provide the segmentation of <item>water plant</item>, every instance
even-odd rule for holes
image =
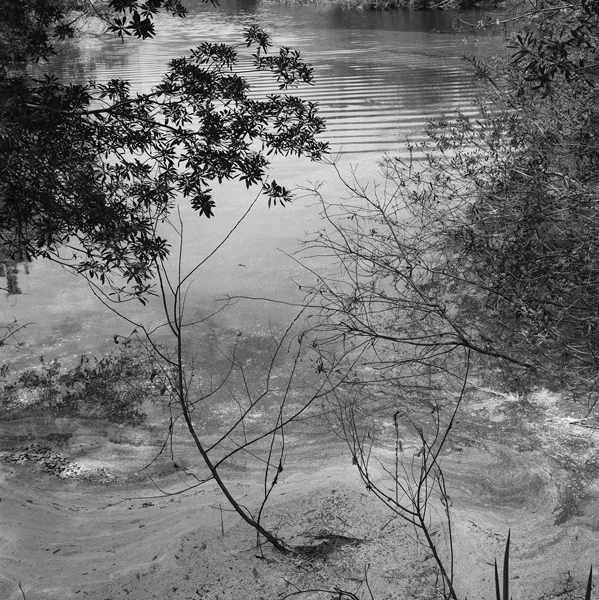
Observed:
[[[509,592],[509,577],[510,545],[511,531],[509,529],[503,559],[503,570],[500,587],[500,579],[498,571],[497,561],[495,558],[494,565],[495,587],[495,596],[496,600],[511,600]],[[592,565],[591,565],[588,578],[585,596],[585,600],[591,600],[592,587],[593,571]]]
[[[150,395],[152,386],[148,376],[150,365],[138,351],[128,343],[120,345],[120,349],[103,356],[82,355],[75,366],[68,368],[56,359],[48,361],[42,356],[37,367],[14,373],[7,369],[0,373],[0,388],[2,395],[0,402],[0,414],[13,418],[21,416],[27,412],[42,412],[57,417],[86,417],[106,419],[116,423],[139,424],[146,419],[141,407],[143,400]]]
[[[508,533],[504,554],[503,569],[503,575],[502,579],[503,585],[503,596],[504,600],[509,600],[509,556],[511,529]],[[497,565],[497,561],[495,558],[494,564],[495,586],[496,600],[501,600],[502,596],[500,590],[500,585]]]

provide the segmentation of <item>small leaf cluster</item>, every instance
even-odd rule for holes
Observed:
[[[155,31],[153,18],[161,10],[170,13],[174,16],[185,17],[188,12],[180,0],[149,0],[142,2],[135,0],[110,0],[109,7],[116,15],[110,17],[109,33],[115,33],[118,37],[133,36],[143,40],[154,37]],[[217,0],[202,0],[206,2],[210,1],[213,4],[217,4]]]
[[[583,82],[589,86],[594,86],[599,69],[597,54],[599,38],[599,2],[595,0],[581,0],[570,2],[558,2],[553,6],[549,6],[528,21],[523,29],[514,35],[511,46],[514,51],[512,58],[513,63],[523,71],[525,81],[536,89],[540,90],[547,94],[551,92],[555,79],[562,78],[569,82]]]

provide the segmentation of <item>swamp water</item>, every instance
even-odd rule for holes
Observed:
[[[356,167],[360,181],[377,180],[377,162],[384,152],[403,155],[406,140],[422,140],[426,120],[460,108],[469,112],[474,95],[468,67],[460,58],[465,53],[491,55],[501,48],[501,37],[455,34],[450,13],[402,13],[353,12],[331,7],[223,2],[219,9],[192,1],[189,19],[159,18],[157,39],[143,43],[91,37],[58,59],[64,80],[127,78],[142,92],[158,82],[167,62],[205,40],[237,44],[244,29],[257,22],[272,33],[274,45],[298,48],[315,69],[316,85],[299,93],[320,103],[333,152],[342,152],[337,165],[345,177]],[[529,403],[481,389],[468,397],[443,461],[456,525],[454,532],[461,585],[469,597],[492,597],[492,558],[501,553],[508,527],[512,527],[514,574],[522,579],[513,594],[516,599],[555,593],[571,570],[578,591],[599,544],[595,479],[599,457],[590,429],[574,420],[582,408],[555,395],[539,394]],[[74,485],[3,465],[2,510],[10,530],[1,546],[7,573],[0,578],[0,592],[14,600],[22,597],[16,584],[22,581],[28,597],[61,598],[89,589],[92,598],[192,597],[170,589],[157,593],[180,564],[180,550],[197,532],[199,517],[214,523],[219,496],[198,512],[195,496],[184,498],[185,514],[169,521],[161,515],[178,514],[166,500],[133,499],[127,508],[119,488],[97,486],[83,496]],[[187,317],[199,320],[215,311],[224,295],[276,299],[287,303],[240,301],[202,325],[189,345],[202,356],[211,356],[243,339],[250,362],[268,364],[263,342],[281,330],[297,310],[291,305],[304,299],[299,286],[315,279],[292,259],[304,234],[320,227],[319,208],[310,197],[300,196],[290,207],[270,209],[260,202],[221,250],[197,274],[187,300]],[[114,334],[128,334],[133,328],[99,304],[83,282],[52,264],[40,261],[20,268],[0,284],[20,293],[3,294],[0,304],[1,321],[29,323],[18,348],[6,346],[0,359],[18,366],[36,361],[38,357],[75,357],[84,352],[112,349]],[[2,447],[25,445],[36,434],[72,459],[93,468],[100,466],[130,473],[148,462],[159,452],[163,439],[156,430],[74,419],[23,420],[5,423],[0,431]],[[185,268],[205,257],[235,224],[254,196],[241,186],[225,185],[218,192],[215,219],[201,219],[185,206],[181,207],[185,230]],[[308,440],[288,438],[288,445],[302,445],[299,469],[317,485],[330,485],[321,467],[350,467],[348,457],[311,426]],[[331,165],[276,159],[272,177],[291,186],[322,181],[324,198],[335,202],[344,192]],[[373,570],[386,560],[390,566],[377,581],[388,581],[390,598],[411,573],[387,548],[373,557]],[[186,483],[165,454],[152,473],[171,486]],[[132,318],[156,325],[164,321],[157,301],[148,308],[127,308]],[[240,460],[225,473],[238,489],[250,490],[247,466]],[[170,450],[183,467],[192,466],[198,457],[186,441],[177,441]],[[323,496],[322,508],[334,506],[334,491]],[[132,525],[132,505],[147,511]],[[78,562],[60,548],[74,545]],[[191,578],[194,586],[206,575]],[[352,501],[362,503],[359,491]]]
[[[468,66],[462,60],[463,54],[491,55],[501,48],[501,33],[460,34],[453,31],[454,17],[451,13],[407,12],[358,12],[323,6],[296,6],[224,0],[219,9],[194,0],[187,20],[161,16],[156,22],[157,38],[146,42],[112,39],[105,35],[84,39],[57,57],[58,72],[64,81],[130,79],[134,90],[147,91],[159,81],[169,60],[183,55],[202,41],[241,44],[243,31],[256,22],[272,33],[274,48],[286,45],[298,50],[314,68],[316,85],[297,90],[304,98],[318,102],[328,127],[325,136],[345,178],[356,167],[361,181],[376,180],[377,162],[385,152],[404,155],[406,141],[422,141],[427,120],[460,109],[470,113],[475,92]],[[224,296],[249,296],[295,303],[304,300],[299,285],[313,283],[315,278],[290,257],[299,247],[298,240],[320,227],[319,208],[314,201],[300,193],[291,207],[268,209],[264,200],[259,202],[228,242],[194,276],[187,303],[189,319],[203,318],[218,309]],[[48,262],[40,261],[20,268],[16,278],[8,265],[9,280],[0,279],[0,285],[11,289],[0,298],[0,321],[29,323],[18,353],[10,360],[29,364],[41,355],[70,357],[111,347],[114,333],[126,334],[134,328],[100,305],[83,281]],[[184,267],[190,268],[209,253],[228,234],[256,194],[232,183],[216,188],[217,215],[209,220],[199,217],[186,205],[180,206],[185,229]],[[296,310],[276,304],[244,301],[218,315],[204,329],[201,337],[223,335],[242,332],[261,335],[285,326]],[[345,192],[332,166],[295,159],[275,159],[271,177],[290,186],[321,182],[326,201],[336,201]],[[123,311],[135,320],[154,326],[164,321],[159,302],[151,302],[149,308],[127,306]],[[263,79],[256,87],[258,93],[277,93],[276,87],[265,88]],[[469,12],[460,17],[475,22],[483,16]]]

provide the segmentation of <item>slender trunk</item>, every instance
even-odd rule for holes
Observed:
[[[228,501],[241,518],[260,534],[278,550],[282,552],[289,552],[289,548],[280,540],[266,529],[242,508],[229,491],[227,486],[220,477],[218,470],[213,463],[207,453],[194,427],[188,407],[187,402],[187,394],[185,388],[185,384],[183,364],[182,343],[181,331],[178,328],[177,343],[177,394],[187,427],[201,456],[215,481]]]
[[[449,591],[448,597],[453,600],[457,600],[457,596],[454,588],[452,579],[448,574],[442,560],[437,551],[436,546],[432,538],[419,510],[418,511],[418,515],[420,522],[420,528],[423,532],[427,541],[427,543],[435,561],[439,568],[443,580],[448,587]]]

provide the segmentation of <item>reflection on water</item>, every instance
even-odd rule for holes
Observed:
[[[0,248],[0,291],[4,292],[6,297],[15,296],[23,293],[19,285],[19,273],[26,275],[29,273],[29,262],[25,261],[20,261],[11,257],[4,251]]]
[[[452,31],[452,15],[448,12],[394,12],[350,11],[328,6],[290,6],[242,0],[222,0],[220,8],[191,0],[189,18],[159,17],[155,40],[144,42],[129,39],[122,43],[103,34],[81,40],[76,47],[60,53],[56,65],[63,81],[130,79],[134,89],[145,92],[158,82],[169,61],[184,54],[203,41],[239,44],[244,30],[257,22],[272,33],[274,46],[288,45],[300,50],[313,66],[317,84],[297,93],[318,103],[327,123],[326,136],[334,152],[344,152],[338,166],[344,175],[356,164],[363,179],[375,178],[379,158],[386,152],[403,155],[406,141],[422,141],[427,120],[459,108],[469,113],[475,93],[468,68],[461,58],[464,53],[491,55],[501,48],[500,35],[465,36]],[[260,202],[224,247],[197,274],[186,304],[191,315],[214,313],[215,300],[226,295],[276,298],[299,303],[303,297],[300,287],[309,275],[287,256],[298,248],[297,240],[320,226],[318,207],[308,198],[301,198],[285,209],[270,209]],[[31,265],[29,275],[15,265],[3,265],[13,292],[20,288],[24,293],[5,295],[0,306],[0,321],[37,321],[28,330],[28,341],[24,349],[32,354],[75,354],[111,343],[115,330],[124,333],[122,321],[96,301],[82,281],[41,260]],[[186,229],[186,255],[191,263],[208,254],[232,228],[255,194],[241,186],[229,184],[218,187],[216,218],[202,220],[186,206],[181,207]],[[330,165],[292,159],[275,159],[272,177],[291,187],[321,180],[324,197],[331,201],[343,196],[343,189]],[[239,303],[219,317],[223,329],[262,335],[289,317],[289,310],[276,305]],[[278,88],[251,73],[249,55],[240,47],[241,64],[257,96],[279,92]],[[150,303],[150,309],[132,306],[126,308],[134,317],[161,323],[160,302]],[[72,320],[81,324],[76,336],[72,336]],[[463,15],[471,21],[482,17]]]
[[[6,280],[5,284],[2,288],[8,296],[22,294],[18,284],[18,277],[19,269],[17,261],[7,260],[0,260],[0,278],[4,278]]]

